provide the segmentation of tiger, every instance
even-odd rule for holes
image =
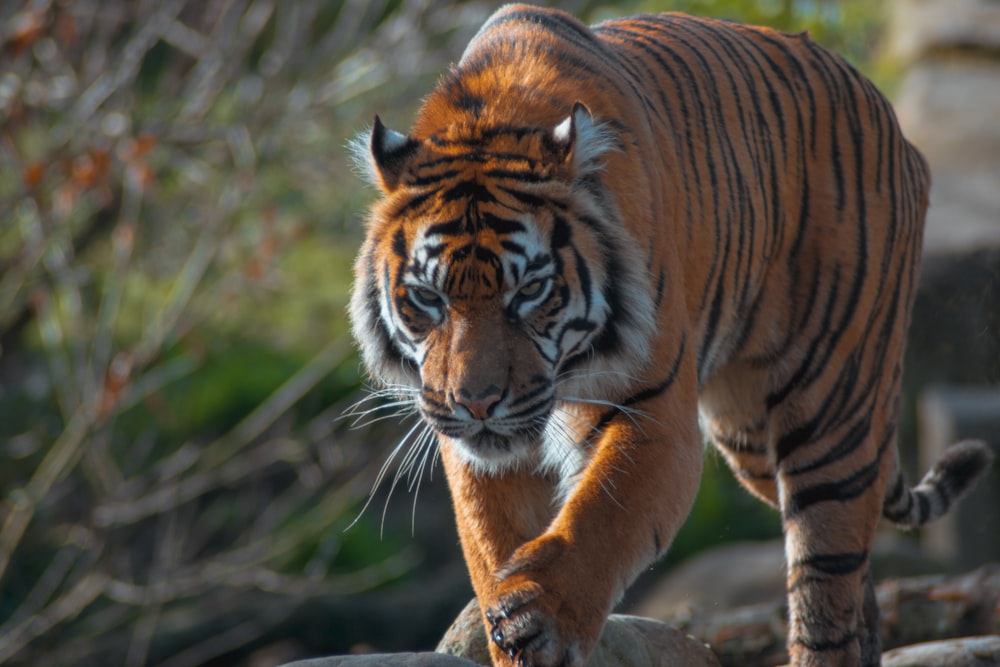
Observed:
[[[676,13],[634,16],[587,26],[563,11],[517,4],[496,10],[425,99],[409,132],[392,131],[379,118],[350,145],[359,167],[381,195],[368,211],[349,304],[352,331],[371,381],[420,414],[444,467],[463,552],[495,664],[544,667],[585,665],[614,606],[637,575],[664,554],[690,510],[701,480],[705,441],[711,442],[746,489],[779,511],[784,537],[787,579],[789,656],[792,666],[879,665],[881,651],[869,558],[879,517],[909,528],[939,517],[991,467],[992,451],[980,440],[952,444],[915,488],[904,482],[897,447],[904,340],[917,281],[930,178],[927,161],[903,136],[888,100],[845,60],[801,34]]]

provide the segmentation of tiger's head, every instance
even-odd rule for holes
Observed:
[[[654,327],[651,285],[645,268],[647,259],[624,230],[604,165],[604,155],[617,149],[617,138],[607,125],[596,123],[587,108],[578,103],[563,121],[544,127],[481,127],[476,124],[453,125],[445,131],[419,139],[389,130],[377,118],[369,136],[351,145],[361,167],[384,196],[369,213],[366,238],[355,265],[355,281],[350,309],[353,331],[367,369],[377,382],[411,396],[425,422],[456,445],[464,460],[487,473],[540,458],[539,447],[556,404],[608,396],[608,389],[624,385],[647,359]]]

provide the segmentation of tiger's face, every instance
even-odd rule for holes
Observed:
[[[574,297],[580,290],[556,270],[561,261],[552,244],[551,216],[542,209],[489,223],[488,207],[469,199],[457,202],[440,213],[457,214],[450,225],[437,222],[438,216],[414,225],[416,233],[391,293],[390,314],[401,337],[400,347],[419,368],[420,390],[417,405],[422,416],[436,431],[454,440],[474,459],[498,463],[527,456],[546,423],[554,402],[556,372],[566,353],[552,329],[561,329],[568,314],[579,309]]]
[[[489,472],[541,456],[538,446],[558,401],[583,400],[609,378],[600,378],[599,359],[643,354],[649,334],[630,335],[629,323],[642,320],[622,313],[629,299],[622,294],[638,276],[625,262],[629,250],[610,200],[603,191],[591,165],[598,153],[580,156],[580,124],[592,129],[589,113],[579,110],[554,128],[503,133],[487,137],[445,136],[419,141],[386,130],[377,119],[370,143],[371,171],[386,197],[373,208],[366,240],[355,267],[356,279],[351,308],[354,332],[369,370],[376,379],[411,397],[425,422],[456,445],[466,462]],[[591,134],[587,141],[606,141]]]

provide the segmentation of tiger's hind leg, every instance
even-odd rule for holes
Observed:
[[[859,642],[862,665],[879,665],[881,656],[881,642],[879,632],[879,609],[874,587],[874,582],[869,568],[863,578],[864,585],[861,620],[859,627]]]
[[[842,393],[831,398],[830,388],[817,385],[814,396],[797,394],[769,410],[765,401],[769,379],[758,376],[756,366],[734,363],[718,372],[702,389],[700,403],[705,431],[745,489],[781,511],[786,548],[789,609],[789,650],[795,667],[879,665],[878,609],[869,571],[869,554],[882,509],[885,488],[894,465],[897,376],[872,392],[871,385],[839,384]]]
[[[869,556],[882,506],[889,449],[896,442],[892,434],[878,439],[872,436],[867,419],[843,424],[836,431],[800,444],[786,459],[778,462],[779,497],[786,547],[789,618],[788,646],[792,665],[796,667],[843,667],[861,665],[872,667],[879,665],[878,613],[869,571]]]
[[[799,667],[877,665],[879,661],[862,661],[862,638],[866,645],[864,653],[870,653],[870,632],[863,614],[864,580],[867,572],[870,541],[867,530],[860,531],[853,525],[857,519],[853,510],[869,505],[862,500],[847,507],[817,508],[811,511],[812,518],[806,520],[797,515],[785,517],[785,533],[789,614],[788,648],[792,665]]]

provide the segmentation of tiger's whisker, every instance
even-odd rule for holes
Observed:
[[[423,431],[419,437],[420,441],[419,447],[423,452],[416,472],[415,485],[411,483],[410,490],[413,495],[413,499],[411,517],[411,535],[415,534],[415,518],[421,482],[423,478],[423,473],[429,457],[432,450],[437,450],[436,444],[429,425]]]
[[[637,427],[642,428],[638,418],[648,420],[655,424],[663,426],[661,422],[651,416],[648,412],[616,403],[611,401],[597,399],[577,397],[563,397],[559,400],[570,403],[578,403],[602,406],[616,409],[629,418],[633,425]]]
[[[413,445],[412,438],[414,433],[419,429],[426,429],[426,424],[419,420],[404,436],[397,447],[393,451],[393,458],[398,450],[405,444],[409,443],[409,447],[394,476],[389,488],[381,517],[380,538],[384,531],[384,526],[390,500],[394,491],[400,480],[408,469],[406,461],[412,459]],[[382,474],[381,471],[379,477],[376,482],[376,486],[381,483]],[[383,470],[386,466],[387,465],[383,465]]]
[[[375,496],[377,489],[381,485],[392,462],[404,447],[410,435],[420,424],[419,421],[396,445],[390,452],[383,462],[369,491],[367,499],[358,514],[345,529],[345,531],[353,527],[362,517],[370,505]]]

